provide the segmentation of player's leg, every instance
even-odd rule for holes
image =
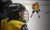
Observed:
[[[36,11],[33,11],[30,18],[34,15],[32,14]]]
[[[40,18],[39,11],[36,11],[38,15],[39,19]]]

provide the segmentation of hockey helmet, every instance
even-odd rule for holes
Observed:
[[[12,19],[17,20],[24,21],[22,22],[27,22],[29,20],[28,17],[29,19],[28,12],[24,6],[22,4],[18,3],[13,3],[11,4],[7,7],[6,12],[7,16],[12,20]]]

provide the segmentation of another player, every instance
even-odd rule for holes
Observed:
[[[37,2],[32,5],[33,11],[31,17],[32,17],[34,12],[36,11],[37,14],[38,12],[38,16],[40,19],[39,11],[40,11],[38,2]]]

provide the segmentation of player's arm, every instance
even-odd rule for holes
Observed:
[[[35,4],[33,4],[32,7],[34,9]]]

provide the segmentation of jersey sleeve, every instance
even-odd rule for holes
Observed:
[[[34,9],[35,4],[33,4],[32,7]]]
[[[32,5],[35,6],[35,4]]]
[[[34,7],[35,5],[36,4],[31,5]]]

